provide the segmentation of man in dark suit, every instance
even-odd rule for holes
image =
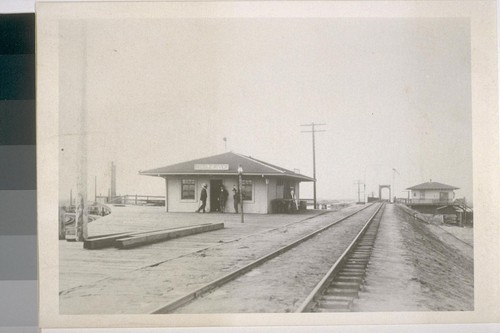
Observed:
[[[200,196],[201,205],[200,206],[196,212],[200,212],[202,209],[204,214],[205,212],[205,210],[207,198],[207,185],[205,184],[203,184]]]
[[[228,196],[228,192],[222,184],[221,189],[221,191],[219,195],[219,201],[220,207],[219,211],[220,213],[224,213],[225,212],[225,208]]]
[[[237,191],[236,186],[233,185],[233,190],[232,188],[233,194],[234,205],[235,213],[238,213],[238,207],[240,200],[240,194],[238,190]]]

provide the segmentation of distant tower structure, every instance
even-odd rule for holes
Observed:
[[[111,177],[111,181],[110,196],[112,198],[116,197],[116,166],[113,161],[112,163],[111,161],[111,174],[110,172]]]

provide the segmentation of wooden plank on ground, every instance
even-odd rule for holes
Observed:
[[[172,228],[168,228],[153,230],[137,232],[127,232],[111,234],[98,236],[94,236],[84,241],[84,249],[100,249],[108,247],[112,247],[116,246],[115,241],[118,239],[131,236],[146,234],[157,232],[162,232],[171,230],[182,229],[186,227],[174,227]],[[198,226],[208,225],[208,223],[203,224],[199,224]]]
[[[120,233],[113,235],[108,235],[101,237],[94,237],[90,239],[85,240],[83,246],[86,249],[100,249],[108,247],[112,247],[114,246],[114,242],[116,239],[123,238],[123,237],[131,235],[131,233],[123,232],[125,233]]]
[[[175,230],[153,232],[141,235],[136,235],[115,240],[116,247],[124,249],[150,244],[167,240],[186,236],[215,230],[222,229],[224,228],[224,223],[216,223],[212,224],[203,225],[186,227]]]

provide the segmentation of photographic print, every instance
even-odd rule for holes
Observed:
[[[47,109],[52,116],[44,119],[58,135],[50,136],[47,146],[56,161],[48,162],[39,154],[42,165],[53,167],[50,207],[51,224],[41,242],[54,256],[40,259],[51,266],[52,287],[41,293],[54,302],[50,310],[59,316],[147,315],[140,318],[189,318],[184,315],[231,315],[281,314],[301,321],[305,313],[329,320],[351,312],[369,319],[375,312],[422,314],[473,314],[477,307],[477,248],[478,202],[474,172],[474,43],[471,19],[464,15],[424,15],[425,5],[410,16],[399,7],[390,15],[337,15],[335,4],[188,4],[181,4],[144,4],[136,14],[132,5],[46,4],[39,36],[49,36],[56,46],[45,49],[52,57],[46,75],[57,83]],[[63,16],[71,8],[83,11]]]

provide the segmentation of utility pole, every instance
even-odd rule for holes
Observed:
[[[363,201],[365,205],[367,203],[366,192],[366,185],[364,182],[363,187],[364,185],[363,194],[363,199],[364,199]]]
[[[88,222],[87,197],[87,169],[88,139],[87,133],[89,121],[87,121],[88,111],[87,67],[87,27],[86,23],[82,23],[79,28],[81,40],[77,39],[75,45],[80,53],[72,60],[77,64],[73,70],[79,82],[76,88],[79,92],[79,98],[75,100],[74,106],[77,111],[77,116],[75,120],[75,129],[78,134],[77,139],[76,154],[77,158],[76,169],[76,189],[75,218],[74,227],[66,228],[66,240],[84,242],[88,237],[88,231],[87,226]]]
[[[223,137],[224,147],[224,151],[227,152],[227,137]]]
[[[307,127],[311,127],[311,131],[301,131],[304,133],[312,133],[313,156],[313,172],[314,184],[313,182],[314,190],[314,199],[313,197],[314,203],[314,209],[318,208],[317,207],[316,186],[316,173],[315,152],[315,133],[318,132],[325,132],[325,130],[318,130],[317,131],[316,126],[323,126],[327,124],[317,124],[313,122],[314,123],[308,124],[303,124],[300,126]]]
[[[399,175],[401,174],[394,168],[392,168],[393,173],[392,176],[392,184],[394,192],[394,198],[397,198],[397,194],[395,180],[395,174],[397,173]],[[391,197],[390,200],[388,201],[391,201]],[[395,203],[395,200],[394,201]]]
[[[115,198],[117,196],[116,191],[116,166],[112,160],[111,165],[111,183],[110,194],[111,198]]]
[[[360,180],[359,180],[355,183],[358,187],[358,200],[357,202],[358,204],[361,203],[360,196],[360,185],[364,185],[364,183]]]

